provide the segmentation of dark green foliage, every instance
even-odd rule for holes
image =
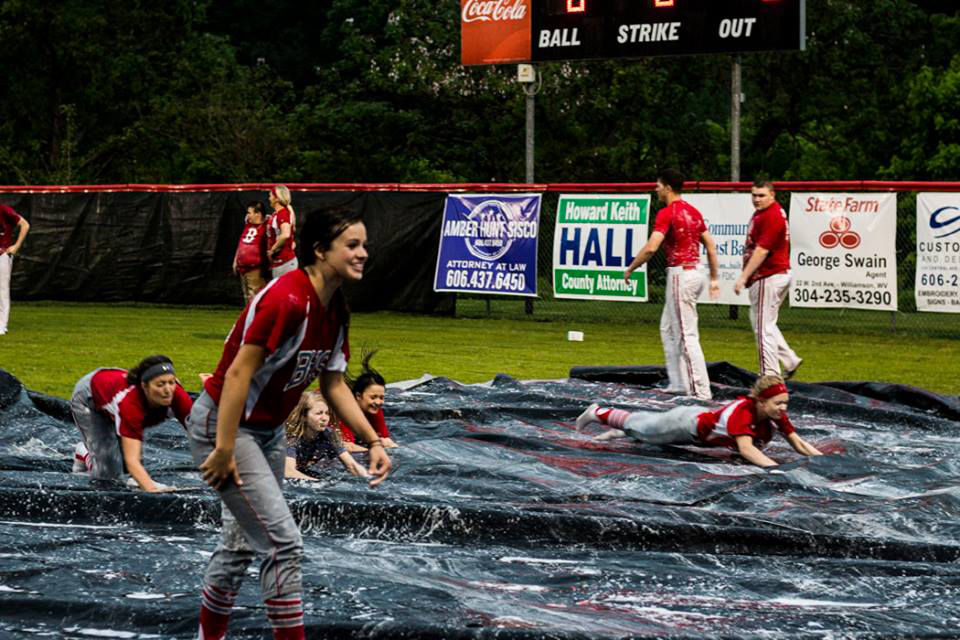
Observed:
[[[306,4],[289,0],[173,0],[161,3],[108,0],[56,0],[38,3],[0,0],[0,65],[4,98],[0,103],[0,184],[70,183],[295,181],[312,182],[519,182],[524,180],[524,95],[514,79],[515,67],[463,67],[460,63],[458,3],[423,0],[321,0]],[[808,48],[803,52],[743,56],[742,177],[761,172],[775,179],[956,179],[960,155],[960,54],[960,14],[953,4],[926,0],[808,0]],[[536,179],[541,182],[650,181],[659,167],[679,166],[694,180],[724,180],[730,177],[730,57],[712,56],[541,65],[542,86],[536,100]]]

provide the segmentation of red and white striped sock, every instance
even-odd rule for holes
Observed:
[[[230,615],[237,595],[235,592],[229,592],[211,585],[206,585],[203,591],[200,615],[200,622],[198,640],[222,640],[226,633]]]
[[[627,418],[630,416],[630,412],[622,410],[610,408],[597,409],[596,414],[597,418],[600,423],[622,430]]]
[[[304,640],[305,636],[302,599],[299,593],[287,594],[281,597],[273,598],[265,600],[267,608],[267,615],[273,629],[273,640]]]

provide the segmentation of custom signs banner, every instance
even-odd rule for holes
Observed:
[[[789,230],[791,237],[791,268],[793,279],[790,297],[791,307],[835,307],[875,310],[897,310],[896,253],[896,195],[892,193],[881,194],[861,193],[792,193],[789,212]]]
[[[537,296],[537,249],[541,194],[500,195],[481,194],[476,195],[448,195],[445,203],[434,287],[434,291],[499,294],[525,296]]]
[[[960,193],[918,193],[916,205],[916,256],[915,297],[917,309],[921,311],[946,312],[960,312]]]
[[[634,272],[629,282],[624,281],[624,272],[647,239],[650,197],[646,195],[591,195],[577,194],[559,196],[553,251],[553,274],[554,294],[556,298],[632,301],[644,301],[648,300],[646,265]]]
[[[704,286],[697,304],[712,303],[730,305],[749,305],[749,297],[746,289],[738,295],[733,290],[735,281],[742,269],[743,264],[742,260],[749,223],[754,211],[749,192],[735,194],[685,194],[682,198],[701,212],[717,247],[718,269],[720,288],[720,297],[716,300],[709,299],[709,283]],[[705,275],[709,277],[709,264],[705,248],[701,244],[701,269]]]

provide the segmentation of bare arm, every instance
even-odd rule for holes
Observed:
[[[316,479],[300,472],[296,467],[296,459],[287,456],[285,460],[285,467],[284,474],[285,478],[298,479],[312,481],[316,481]]]
[[[236,435],[243,412],[252,377],[262,364],[265,358],[265,350],[260,346],[245,344],[240,349],[226,373],[218,410],[216,441],[216,447],[200,466],[205,481],[216,489],[223,487],[231,479],[239,485],[242,484],[234,457]]]
[[[11,246],[6,249],[5,253],[12,255],[16,255],[20,248],[30,228],[29,224],[25,219],[21,217],[17,224],[18,230],[18,236],[16,241]],[[1,256],[4,252],[0,252]]]
[[[350,388],[344,383],[342,372],[325,372],[321,378],[321,385],[323,393],[334,412],[359,437],[369,445],[370,464],[369,473],[378,477],[370,483],[372,487],[378,484],[388,476],[390,470],[391,462],[379,438],[359,407]],[[381,446],[374,446],[379,442]]]
[[[794,450],[803,455],[810,456],[819,456],[823,454],[800,436],[794,432],[785,437],[787,440],[794,449]]]
[[[624,279],[628,282],[632,274],[635,270],[650,260],[655,255],[661,244],[664,238],[664,234],[658,231],[654,231],[650,236],[647,242],[641,249],[626,269]]]
[[[757,245],[754,251],[735,283],[734,288],[735,293],[739,294],[745,287],[748,280],[756,271],[764,261],[769,254],[769,250]]]
[[[270,247],[269,254],[272,256],[279,251],[290,238],[292,234],[291,229],[291,223],[282,223],[276,240],[273,246]]]
[[[754,445],[752,436],[746,435],[741,435],[736,437],[737,448],[740,455],[753,464],[762,467],[774,467],[778,464],[766,455]]]
[[[339,455],[338,458],[347,471],[349,471],[353,476],[369,478],[370,474],[351,456],[349,452],[345,451]]]
[[[709,295],[711,299],[717,299],[720,294],[718,276],[718,262],[715,242],[708,230],[701,233],[701,241],[705,248],[707,253],[709,269]]]
[[[141,462],[142,452],[142,442],[134,438],[130,438],[125,436],[121,436],[121,449],[126,467],[131,476],[135,479],[139,486],[146,492],[152,493],[160,491]]]

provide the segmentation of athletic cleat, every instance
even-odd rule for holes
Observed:
[[[89,459],[89,453],[84,443],[80,442],[75,446],[74,458],[72,468],[72,473],[84,473],[89,471],[88,463]]]
[[[795,374],[804,361],[801,358],[797,363],[795,367],[785,372],[784,376],[784,380],[790,380]]]
[[[589,405],[584,412],[580,414],[576,421],[576,431],[582,431],[587,426],[591,424],[600,422],[596,413],[599,408],[598,403],[594,403]]]

